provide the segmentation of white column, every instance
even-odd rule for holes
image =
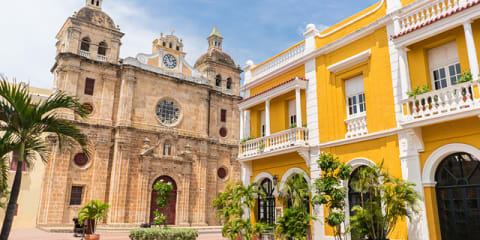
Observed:
[[[400,79],[401,83],[402,99],[404,99],[408,98],[407,91],[410,91],[411,89],[409,72],[409,68],[407,54],[404,48],[402,47],[401,47],[397,49],[398,51],[399,59],[399,63]]]
[[[241,164],[241,171],[242,169],[241,175],[242,181],[245,187],[248,187],[250,184],[250,180],[252,176],[252,166],[251,162],[240,162]],[[246,220],[250,218],[250,209],[246,208],[243,208],[244,213],[243,218]]]
[[[240,140],[244,139],[245,137],[245,129],[244,118],[245,120],[244,115],[245,111],[242,109],[240,109]]]
[[[297,123],[297,127],[300,128],[303,126],[302,117],[301,100],[301,91],[299,87],[297,87],[295,91],[296,91],[296,113]]]
[[[471,24],[470,22],[463,23],[465,35],[466,40],[467,50],[469,60],[470,70],[475,80],[476,78],[477,80],[479,73],[479,66],[478,61],[475,44],[474,40],[473,35]]]
[[[396,10],[401,8],[402,6],[401,1],[399,0],[387,0],[387,14],[388,14]]]
[[[416,184],[415,188],[424,200],[424,191],[422,183],[421,168],[420,159],[418,151],[423,148],[421,132],[422,131],[409,130],[398,133],[401,166],[403,179]],[[419,209],[418,215],[417,213],[407,222],[408,234],[408,239],[416,239],[429,240],[429,232],[427,220],[425,201],[420,201],[418,205]]]
[[[265,103],[265,123],[266,127],[265,134],[266,136],[270,136],[271,132],[270,134],[270,100],[267,100]]]

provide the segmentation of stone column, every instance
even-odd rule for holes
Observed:
[[[135,78],[135,74],[133,70],[126,70],[123,75],[121,79],[121,89],[120,91],[119,102],[117,120],[117,126],[130,126],[131,122],[133,106],[133,102],[135,83],[136,82]]]
[[[297,127],[300,128],[303,126],[302,117],[301,100],[301,91],[299,87],[298,86],[295,90],[296,94],[296,113]]]
[[[190,181],[191,175],[187,173],[183,175],[183,180],[182,178],[183,183],[182,198],[182,209],[181,216],[180,225],[185,226],[190,226],[189,212],[189,208],[190,204],[189,203],[190,199],[189,195],[190,191]]]
[[[103,79],[103,87],[102,92],[101,105],[96,108],[98,108],[100,112],[99,117],[99,123],[104,125],[108,125],[108,126],[112,125],[113,119],[113,108],[115,85],[116,79],[111,76],[104,76]]]
[[[245,130],[244,127],[245,129],[244,118],[244,113],[245,113],[243,109],[240,109],[240,139],[244,139],[245,138],[244,134]]]
[[[467,48],[468,58],[469,60],[470,70],[475,80],[476,78],[477,80],[479,73],[479,66],[476,49],[475,45],[475,41],[473,35],[471,24],[471,22],[467,22],[463,24],[464,29]]]
[[[412,130],[407,130],[398,134],[399,142],[400,158],[401,162],[403,179],[416,184],[415,188],[419,193],[423,200],[424,198],[424,191],[422,183],[421,167],[418,149],[423,147],[418,146],[422,140],[421,132]],[[426,207],[424,202],[422,200],[419,204],[419,213],[413,216],[412,220],[407,222],[408,232],[409,239],[416,239],[429,240],[429,231],[427,223]]]
[[[195,225],[198,226],[205,226],[207,225],[206,220],[206,215],[207,187],[207,154],[205,153],[201,153],[199,157],[198,172],[198,191],[197,189],[198,195],[196,201],[196,209],[197,213]]]
[[[130,139],[121,138],[117,136],[115,140],[112,171],[110,180],[109,203],[111,206],[108,221],[109,224],[124,223],[126,219],[125,220],[127,209],[127,199],[128,193],[127,193],[129,181],[128,182],[129,174],[129,163],[130,161],[129,156],[131,149],[129,148],[127,143]]]

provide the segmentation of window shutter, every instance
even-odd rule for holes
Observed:
[[[221,111],[221,122],[226,122],[226,121],[227,115],[226,117],[227,113],[227,110],[223,109]]]
[[[353,96],[359,94],[364,93],[364,89],[363,76],[361,75],[347,80],[345,82],[345,94],[348,98],[348,96]]]
[[[454,64],[459,62],[459,59],[457,46],[456,41],[455,41],[448,43],[435,48],[429,50],[428,53],[429,64],[430,70],[432,70],[440,67],[444,67],[448,65]]]
[[[70,205],[81,205],[82,201],[83,186],[72,186],[70,200]]]
[[[93,79],[87,78],[85,82],[85,89],[84,93],[87,95],[93,95],[94,91],[95,80]]]

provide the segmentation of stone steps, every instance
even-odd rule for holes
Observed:
[[[117,233],[128,232],[133,229],[138,227],[138,225],[126,224],[121,224],[119,225],[102,225],[98,226],[97,231],[100,233]],[[57,225],[55,226],[38,226],[37,228],[47,232],[60,233],[73,233],[73,225]],[[170,226],[170,228],[192,228],[197,229],[200,234],[215,233],[221,233],[222,229],[222,226],[214,226],[184,227]]]

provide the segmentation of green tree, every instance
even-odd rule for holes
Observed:
[[[154,186],[154,190],[157,192],[158,196],[155,200],[156,204],[158,205],[160,209],[167,207],[167,201],[172,197],[168,194],[173,190],[173,185],[162,181],[158,181]],[[160,225],[164,224],[164,227],[166,227],[166,217],[157,210],[155,210],[154,215],[155,216],[154,220],[154,224],[156,225]]]
[[[6,208],[6,204],[5,203],[9,200],[8,178],[9,164],[7,155],[15,149],[15,144],[12,143],[11,138],[11,134],[8,134],[8,133],[3,135],[0,139],[0,208],[4,209]]]
[[[327,224],[333,228],[334,232],[334,239],[339,240],[346,239],[346,233],[348,229],[345,222],[345,198],[347,193],[347,189],[341,182],[348,180],[352,171],[352,167],[340,162],[339,159],[330,153],[322,153],[317,163],[322,171],[321,177],[314,182],[313,186],[315,193],[312,201],[312,205],[325,205],[328,209],[328,214],[325,220]]]
[[[44,101],[34,102],[29,92],[28,84],[12,82],[11,84],[6,78],[0,77],[0,131],[10,135],[11,144],[15,146],[15,150],[18,154],[17,167],[3,224],[0,236],[0,240],[7,240],[11,229],[21,185],[22,173],[22,165],[25,161],[27,166],[39,156],[44,161],[46,161],[47,148],[44,137],[48,133],[54,134],[58,139],[60,149],[66,144],[76,143],[80,145],[84,153],[89,157],[89,152],[87,148],[87,137],[70,121],[61,119],[56,115],[56,111],[60,109],[69,109],[82,118],[86,117],[87,110],[79,101],[77,98],[69,96],[59,90]]]
[[[254,183],[248,186],[243,186],[242,182],[229,182],[223,192],[213,201],[213,205],[217,210],[216,214],[223,225],[222,231],[222,235],[230,240],[235,240],[238,235],[245,240],[250,240],[255,236],[263,233],[270,226],[264,223],[260,223],[252,224],[250,217],[244,217],[244,215],[249,215],[249,212],[245,212],[246,209],[253,209],[256,201],[256,196],[265,197],[265,193],[261,191],[258,183]]]
[[[355,215],[350,218],[351,225],[356,231],[362,235],[374,240],[385,240],[395,227],[399,220],[406,217],[410,218],[413,214],[418,213],[417,205],[421,199],[419,194],[414,188],[414,184],[392,176],[383,167],[383,162],[378,166],[371,166],[360,169],[358,175],[359,179],[353,185],[354,190],[361,193],[361,205],[353,208]],[[365,197],[368,192],[369,197]]]
[[[303,174],[294,174],[285,182],[284,186],[279,193],[279,198],[282,202],[284,206],[290,206],[284,210],[284,216],[277,219],[278,223],[276,229],[276,234],[289,238],[301,240],[306,239],[310,231],[310,221],[317,220],[310,215],[308,205],[310,204],[311,192],[310,187],[305,179]]]
[[[107,210],[110,208],[109,204],[101,202],[102,201],[96,200],[92,200],[84,206],[82,208],[79,212],[78,215],[78,220],[81,225],[83,225],[83,224],[86,219],[88,222],[87,227],[86,234],[95,234],[96,230],[97,223],[107,217]]]

